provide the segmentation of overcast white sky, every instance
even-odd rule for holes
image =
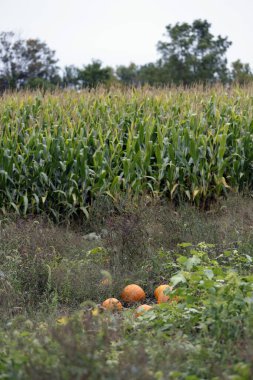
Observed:
[[[228,52],[227,56],[230,62],[239,58],[253,67],[253,46],[252,42],[253,28],[253,0],[115,0],[0,0],[0,31],[6,31],[13,30],[25,38],[38,38],[46,42],[50,48],[55,50],[61,66],[72,64],[79,66],[89,63],[92,58],[102,60],[104,64],[114,66],[133,62],[141,64],[157,60],[156,44],[163,36],[166,25],[185,21],[190,23],[197,18],[206,19],[213,25],[211,30],[214,35],[228,36],[233,43]]]

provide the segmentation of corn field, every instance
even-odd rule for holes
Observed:
[[[204,204],[230,191],[239,191],[252,190],[253,184],[253,88],[234,88],[227,92],[222,88],[205,90],[194,88],[188,90],[172,89],[147,89],[130,90],[114,89],[108,90],[100,89],[78,93],[69,91],[52,94],[28,93],[6,94],[2,96],[0,106],[0,207],[2,214],[11,211],[21,214],[46,212],[53,215],[57,220],[63,215],[67,217],[83,213],[88,217],[89,205],[96,196],[104,194],[116,199],[121,194],[139,195],[149,193],[153,195],[179,201],[187,200],[198,205]]]

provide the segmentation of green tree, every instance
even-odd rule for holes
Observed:
[[[102,62],[98,60],[93,60],[92,63],[87,65],[82,68],[84,69],[78,69],[78,80],[82,87],[87,87],[91,88],[96,87],[100,84],[109,85],[115,80],[113,73],[113,69],[112,68],[108,66],[103,68],[102,66]]]
[[[167,72],[165,73],[161,64],[161,60],[157,61],[159,62],[153,63],[148,63],[141,66],[137,66],[136,64],[132,63],[128,66],[119,66],[116,70],[116,74],[120,81],[126,85],[143,85],[148,84],[152,86],[161,85],[167,81],[166,79]]]
[[[79,69],[73,65],[69,65],[71,66],[65,66],[63,72],[62,83],[63,87],[77,87],[78,85],[78,83]]]
[[[44,83],[58,84],[60,80],[58,73],[58,67],[56,66],[57,60],[55,57],[55,51],[51,50],[46,44],[38,39],[28,39],[26,40],[18,38],[13,32],[0,32],[0,81],[5,89],[6,88],[14,89],[22,87],[26,87],[33,83],[32,87],[35,87],[36,79],[39,84]]]
[[[12,32],[1,32],[0,35],[0,75],[1,89],[10,88],[16,88],[17,74],[18,58],[15,53],[17,43],[14,39],[15,34]]]
[[[239,59],[232,63],[232,79],[233,81],[239,83],[237,84],[243,85],[253,81],[253,73],[248,63],[242,63]]]
[[[192,25],[185,23],[166,26],[166,34],[169,40],[167,41],[159,41],[156,48],[161,55],[162,64],[160,69],[163,71],[162,76],[167,82],[172,82],[176,84],[182,84],[187,85],[198,82],[205,83],[213,83],[217,81],[226,82],[229,76],[227,66],[227,62],[225,54],[231,43],[226,37],[224,38],[219,35],[216,39],[210,32],[211,24],[204,20],[195,20]]]
[[[152,86],[164,84],[163,83],[161,65],[159,61],[156,63],[149,63],[141,66],[138,73],[139,78],[139,82],[142,84],[148,84]]]
[[[56,64],[58,60],[54,58],[55,54],[55,51],[51,50],[46,44],[37,39],[29,39],[24,41],[20,40],[21,48],[21,58],[20,62],[24,76],[30,79],[33,78],[41,78],[48,81],[54,82],[58,80],[58,68]]]
[[[122,65],[117,67],[116,72],[116,74],[119,79],[123,84],[128,85],[136,85],[139,83],[138,72],[139,71],[138,66],[134,63],[130,63],[129,66],[124,66]]]

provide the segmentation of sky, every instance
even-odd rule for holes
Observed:
[[[211,31],[214,36],[220,35],[223,37],[227,36],[234,44],[228,49],[227,57],[230,63],[239,58],[253,67],[253,47],[252,40],[253,24],[252,20],[253,10],[253,0],[114,0],[0,0],[0,31],[13,31],[24,38],[39,38],[55,51],[61,67],[72,64],[78,66],[87,65],[93,59],[100,59],[104,65],[109,65],[115,67],[122,64],[127,66],[131,61],[139,65],[156,61],[159,57],[155,47],[159,40],[166,40],[165,33],[166,25],[184,22],[192,23],[196,19],[206,19],[212,24]]]

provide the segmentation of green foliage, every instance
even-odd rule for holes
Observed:
[[[24,40],[19,38],[12,32],[0,32],[0,91],[8,89],[32,88],[51,87],[60,82],[60,78],[58,75],[57,59],[55,59],[55,52],[49,48],[46,44],[38,39],[30,39]]]
[[[253,73],[249,65],[250,64],[246,64],[242,63],[238,58],[238,60],[232,63],[232,80],[241,85],[245,85],[253,81]]]
[[[95,60],[81,68],[72,65],[64,67],[63,74],[59,76],[59,69],[56,65],[55,52],[49,48],[46,44],[38,39],[21,39],[12,32],[0,32],[0,91],[28,88],[35,89],[51,90],[57,86],[79,89],[84,88],[95,88],[100,84],[109,87],[113,84],[118,83],[129,86],[136,86],[148,84],[153,86],[166,85],[182,85],[186,86],[199,84],[208,85],[218,83],[228,84],[232,81],[241,85],[247,84],[252,81],[252,73],[249,64],[242,63],[239,59],[232,63],[232,71],[228,69],[225,54],[231,43],[228,39],[219,36],[215,38],[210,31],[211,24],[206,20],[196,19],[192,24],[184,23],[166,26],[167,41],[159,41],[156,47],[162,58],[155,62],[150,62],[139,66],[132,62],[128,66],[120,65],[115,70],[111,67],[102,67],[101,60]]]
[[[77,87],[78,85],[78,68],[73,65],[69,65],[71,66],[65,66],[64,68],[62,82],[63,87]]]
[[[102,68],[102,62],[98,60],[93,60],[93,62],[83,67],[83,69],[78,69],[78,82],[81,86],[82,87],[95,88],[99,85],[111,85],[114,79],[113,75],[113,71],[111,67],[108,67]]]
[[[2,379],[42,379],[50,377],[56,379],[85,378],[94,379],[125,379],[127,374],[133,379],[208,379],[218,379],[251,380],[253,372],[251,354],[253,349],[252,338],[252,329],[253,325],[252,312],[253,279],[250,268],[244,258],[250,261],[249,255],[238,256],[238,250],[221,250],[213,244],[202,243],[196,245],[185,243],[179,244],[176,250],[163,257],[163,261],[167,262],[167,280],[174,284],[174,289],[167,292],[171,298],[178,297],[178,301],[157,305],[153,305],[153,309],[136,318],[134,308],[129,308],[118,314],[103,312],[94,302],[85,302],[74,311],[61,311],[58,305],[30,315],[23,314],[8,319],[2,319],[0,329],[1,346],[0,365]],[[89,265],[89,259],[95,264],[101,262],[100,254],[106,258],[106,253],[101,247],[87,252],[84,259],[79,259],[80,271],[77,275],[76,257],[69,258],[64,272],[74,277],[86,273],[85,266]],[[230,258],[235,265],[240,260],[244,265],[234,266],[223,258]],[[60,260],[55,266],[61,267],[64,262]],[[100,291],[101,302],[106,296]],[[148,302],[154,303],[151,295]],[[103,271],[107,276],[111,278],[108,272]],[[94,284],[97,279],[90,279]],[[48,285],[51,290],[51,279]]]
[[[137,237],[144,228],[136,209],[136,215],[127,213],[114,215],[115,221],[108,224],[108,249],[103,248],[104,240],[88,242],[83,238],[84,231],[74,231],[46,222],[41,218],[17,218],[14,222],[5,217],[0,224],[0,374],[3,379],[14,380],[70,379],[116,379],[124,380],[128,377],[135,380],[198,379],[221,379],[248,380],[252,379],[253,327],[252,309],[253,281],[252,273],[253,241],[241,231],[237,241],[231,242],[228,235],[226,245],[222,244],[222,237],[214,244],[184,241],[167,249],[152,249],[148,236]],[[140,284],[146,292],[146,302],[154,307],[136,319],[135,312],[136,306],[126,305],[121,313],[107,313],[100,306],[106,298],[114,296],[119,299],[123,287],[130,283]],[[166,291],[170,298],[169,303],[157,304],[153,294],[155,287],[163,283],[174,284],[174,288]],[[122,247],[115,244],[124,232],[128,235]],[[192,223],[192,235],[196,237],[192,213],[188,213],[188,222]],[[160,230],[159,220],[160,210],[158,207],[153,217]],[[250,199],[244,208],[250,212]],[[166,227],[171,235],[173,231],[167,222]],[[209,230],[209,224],[202,219],[205,228]],[[167,207],[167,213],[171,216],[172,210]],[[143,245],[142,239],[147,240],[149,244]],[[198,218],[204,212],[196,211]],[[228,212],[226,222],[232,219]],[[93,212],[92,218],[99,217]],[[220,219],[219,213],[214,217]]]
[[[116,72],[116,74],[119,79],[123,84],[128,85],[137,85],[139,80],[138,79],[138,68],[136,64],[132,63],[130,63],[129,66],[124,66],[122,65],[117,67]]]
[[[227,38],[223,38],[219,36],[215,39],[210,32],[211,24],[204,20],[195,20],[191,25],[187,23],[178,23],[173,26],[169,24],[166,28],[167,34],[169,38],[168,42],[159,41],[157,47],[158,51],[162,56],[163,65],[161,72],[165,72],[167,77],[164,83],[171,83],[189,85],[193,83],[213,83],[217,81],[225,83],[228,78],[227,61],[224,56],[231,43]]]
[[[229,99],[223,90],[218,96],[214,91],[187,91],[183,92],[162,90],[134,90],[124,92],[114,89],[108,92],[101,90],[94,92],[55,94],[43,97],[39,95],[23,94],[3,97],[0,108],[1,133],[0,148],[0,208],[3,213],[12,210],[19,214],[36,213],[45,211],[57,220],[83,214],[87,217],[89,204],[100,195],[110,196],[115,201],[125,194],[132,196],[148,193],[155,196],[167,197],[177,202],[187,200],[200,206],[206,207],[214,200],[230,191],[242,191],[252,188],[252,168],[253,156],[252,139],[251,90],[232,90]]]

